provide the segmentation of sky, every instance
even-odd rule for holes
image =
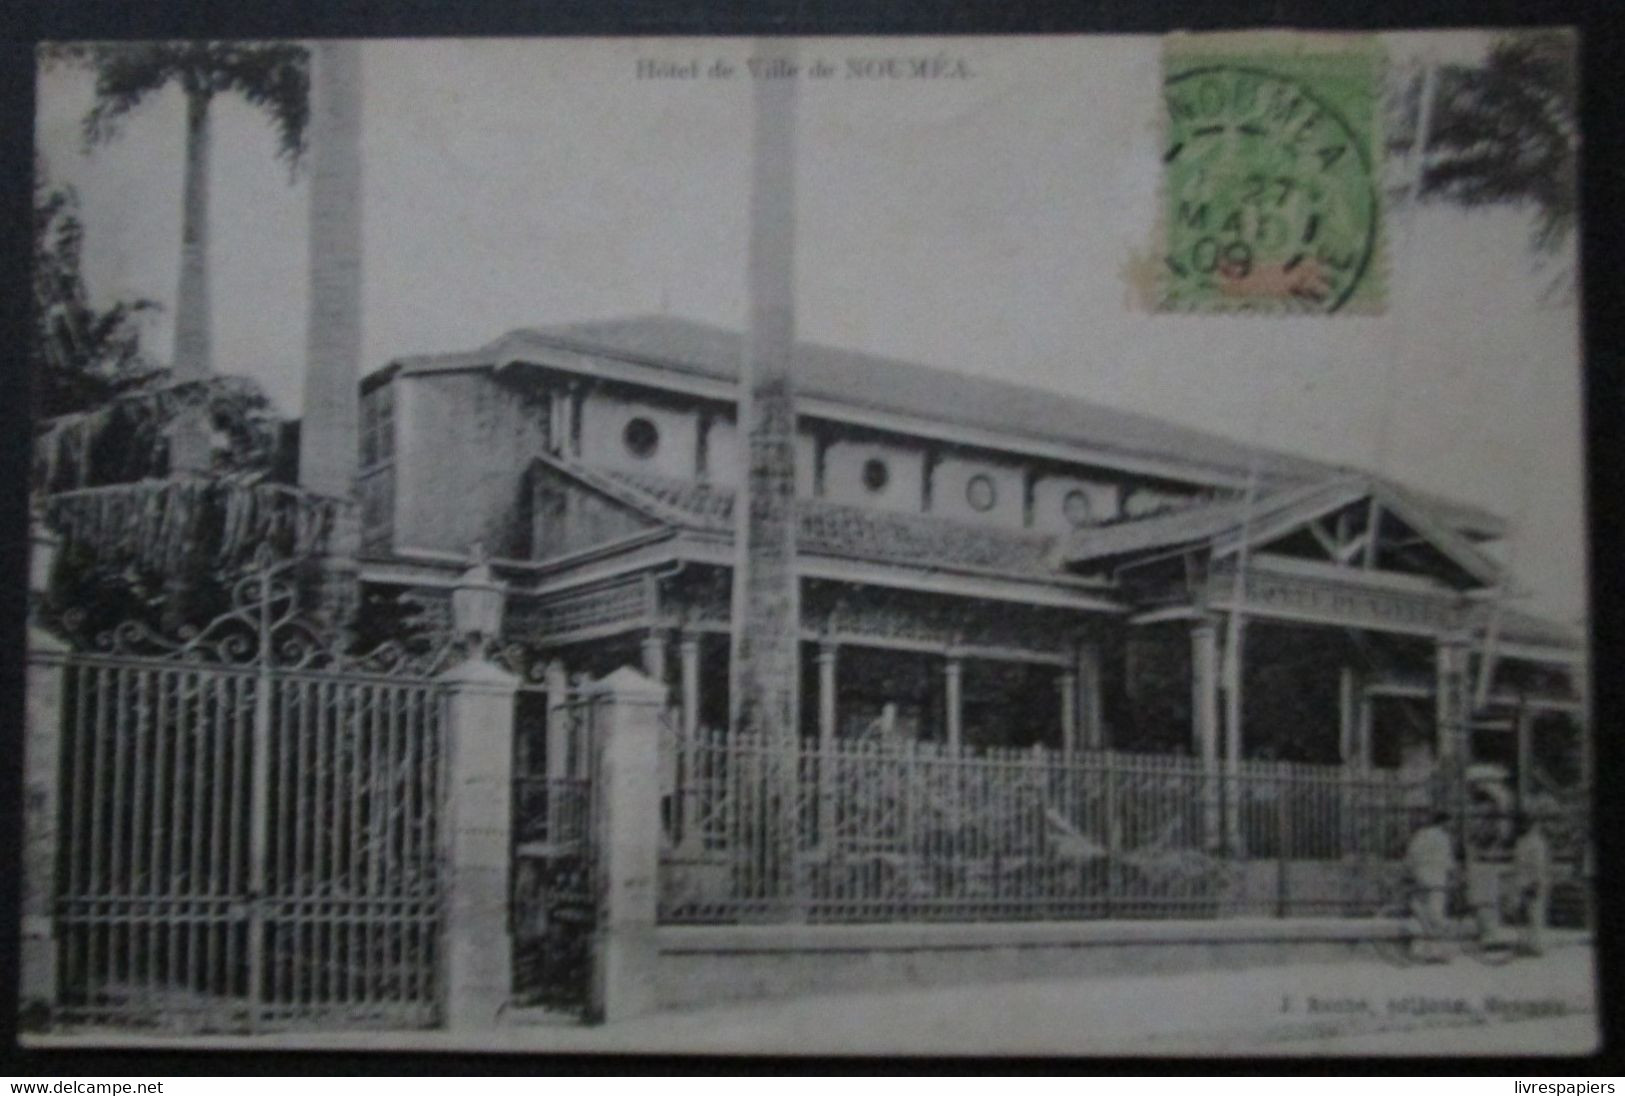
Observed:
[[[1573,258],[1531,256],[1529,213],[1514,209],[1463,211],[1433,203],[1388,211],[1388,307],[1376,316],[1177,316],[1152,312],[1130,285],[1156,241],[1160,174],[1159,38],[806,40],[802,61],[934,57],[962,63],[969,78],[803,80],[798,102],[796,324],[801,338],[1068,393],[1324,460],[1358,466],[1499,512],[1516,528],[1504,549],[1523,583],[1521,607],[1578,622],[1585,607],[1578,314],[1573,292],[1550,292]],[[737,329],[743,326],[750,104],[747,79],[636,79],[638,60],[743,64],[752,45],[731,39],[371,41],[363,47],[364,370],[400,355],[470,349],[516,327],[662,312]],[[285,411],[298,414],[305,343],[308,182],[276,160],[273,129],[240,99],[214,104],[211,264],[216,369],[255,377]],[[85,276],[98,302],[141,296],[172,305],[178,264],[184,102],[169,90],[131,118],[117,140],[86,153],[78,133],[92,90],[84,74],[59,70],[41,74],[37,141],[53,179],[78,189],[86,229]],[[1390,68],[1481,54],[1481,34],[1384,35]],[[169,355],[172,310],[149,324],[144,343],[160,361]]]

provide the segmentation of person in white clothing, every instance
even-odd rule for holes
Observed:
[[[1411,910],[1421,929],[1412,941],[1412,958],[1425,962],[1447,962],[1449,957],[1442,947],[1443,938],[1447,935],[1447,896],[1456,867],[1454,843],[1448,829],[1449,815],[1439,810],[1431,816],[1430,821],[1412,835],[1406,851],[1405,864],[1411,885]]]

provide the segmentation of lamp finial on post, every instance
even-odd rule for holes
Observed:
[[[500,637],[506,596],[506,586],[494,576],[483,543],[475,542],[470,549],[471,564],[459,579],[452,592],[452,619],[457,638],[468,643],[472,652],[483,658],[488,645]]]

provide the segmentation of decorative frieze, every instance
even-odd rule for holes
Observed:
[[[582,633],[598,633],[623,625],[628,627],[651,620],[655,612],[651,587],[639,575],[609,584],[545,597],[520,600],[509,607],[508,638],[533,643],[557,642]]]
[[[1283,574],[1258,567],[1248,567],[1244,608],[1249,613],[1329,624],[1428,634],[1456,631],[1463,620],[1459,600],[1448,593],[1433,594],[1380,588],[1327,578]],[[1211,608],[1228,609],[1234,600],[1235,577],[1233,568],[1213,574],[1207,586],[1207,603]]]

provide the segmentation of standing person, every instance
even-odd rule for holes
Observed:
[[[1420,924],[1419,934],[1412,940],[1412,957],[1421,962],[1448,962],[1449,957],[1440,946],[1448,928],[1446,919],[1448,890],[1456,865],[1454,844],[1448,828],[1450,817],[1446,811],[1435,811],[1428,822],[1412,835],[1406,851],[1405,864],[1411,885],[1411,912]]]
[[[1513,851],[1513,885],[1523,921],[1520,948],[1526,954],[1538,956],[1544,953],[1546,919],[1551,885],[1550,846],[1539,824],[1533,816],[1520,813],[1517,819],[1517,837]]]

